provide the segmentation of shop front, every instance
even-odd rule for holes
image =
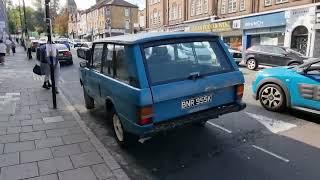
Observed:
[[[273,45],[284,46],[286,26],[285,12],[278,12],[276,13],[260,15],[255,16],[242,19],[241,26],[243,30],[243,49],[244,51],[248,48],[254,45]]]
[[[213,32],[220,36],[226,44],[228,44],[231,48],[236,49],[241,49],[242,45],[242,33],[240,29],[240,20],[229,20],[227,21],[222,21],[212,22],[193,24],[195,25],[190,25],[188,31],[195,32]]]
[[[289,47],[307,56],[311,56],[315,53],[312,52],[315,50],[311,47],[314,47],[314,37],[315,31],[314,33],[315,15],[315,6],[310,7],[296,9],[285,11],[285,15],[287,22],[286,28],[285,45],[287,47]]]

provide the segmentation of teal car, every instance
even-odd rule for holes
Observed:
[[[202,125],[207,121],[229,113],[240,111],[247,106],[242,101],[244,78],[242,73],[219,37],[211,33],[194,33],[178,32],[176,33],[150,33],[131,35],[117,36],[95,41],[92,46],[91,55],[87,62],[80,64],[80,81],[83,88],[85,104],[89,110],[98,104],[104,106],[107,113],[106,120],[112,123],[116,139],[120,145],[127,145],[141,138],[146,138],[158,133],[189,124],[195,124]]]
[[[260,101],[261,105],[266,109],[272,111],[276,111],[280,112],[286,108],[292,108],[307,111],[318,114],[320,113],[320,59],[314,59],[305,62],[305,63],[299,66],[293,67],[279,67],[275,68],[265,69],[261,71],[256,75],[256,79],[253,82],[253,88],[254,98]]]

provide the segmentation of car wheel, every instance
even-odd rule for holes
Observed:
[[[259,94],[259,99],[262,106],[266,109],[270,111],[280,112],[281,111],[286,107],[286,97],[281,87],[275,84],[268,84],[264,86],[263,86],[260,91]]]
[[[295,62],[291,63],[287,66],[296,66],[301,65],[299,63]]]
[[[256,60],[252,58],[248,60],[247,61],[247,68],[250,70],[255,70],[258,66],[258,64]]]
[[[93,109],[94,107],[94,99],[88,95],[85,89],[83,88],[84,97],[85,103],[86,108],[89,109]]]
[[[138,137],[132,134],[127,132],[123,127],[122,123],[118,115],[114,112],[112,116],[112,120],[114,133],[116,139],[118,143],[121,147],[127,147],[131,146],[136,143],[138,142]]]

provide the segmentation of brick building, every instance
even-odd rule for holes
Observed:
[[[76,22],[77,25],[73,25],[73,27],[77,27],[77,34],[79,38],[85,38],[91,40],[102,38],[115,35],[119,35],[129,33],[133,33],[135,28],[138,23],[138,6],[132,4],[126,1],[122,0],[100,0],[93,6],[83,11],[78,11],[77,15],[74,14],[69,16],[69,23]]]

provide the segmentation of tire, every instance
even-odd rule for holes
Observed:
[[[132,146],[137,143],[139,138],[136,136],[126,131],[123,127],[122,123],[117,114],[118,113],[113,112],[112,117],[112,124],[115,138],[118,144],[122,147],[127,147],[125,148]]]
[[[83,88],[84,97],[85,103],[86,108],[89,109],[93,109],[94,107],[94,99],[88,95],[85,89]]]
[[[251,58],[247,60],[247,68],[250,70],[254,70],[258,68],[258,64],[256,60],[253,58]]]
[[[267,84],[262,87],[259,92],[259,99],[262,106],[269,111],[280,112],[286,108],[286,96],[284,92],[281,87],[275,84]]]

